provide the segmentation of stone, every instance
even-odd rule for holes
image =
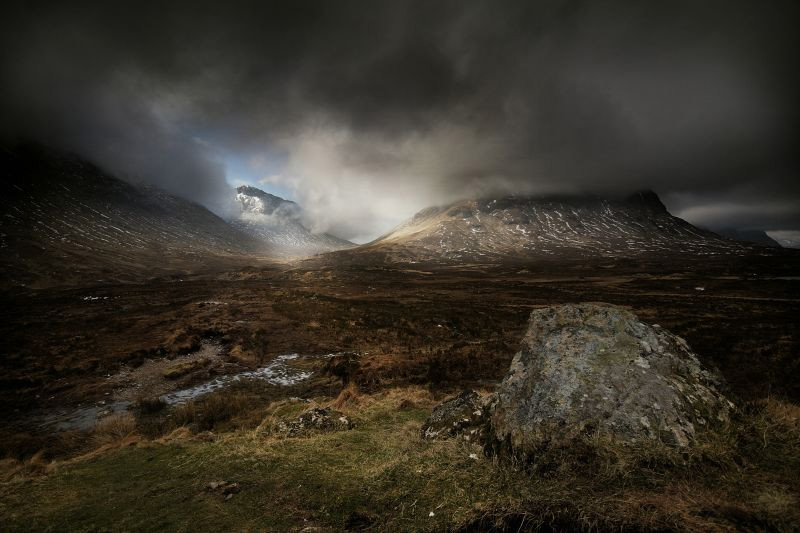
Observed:
[[[354,425],[348,416],[329,407],[324,408],[318,407],[313,407],[303,412],[297,419],[280,423],[278,429],[289,436],[293,436],[314,430],[321,431],[347,430],[352,429]]]
[[[704,368],[684,340],[659,327],[644,324],[631,312],[621,307],[605,304],[578,304],[548,307],[532,311],[522,348],[515,356],[508,372],[491,400],[489,447],[496,450],[505,449],[521,455],[532,454],[548,444],[564,444],[580,437],[599,433],[630,444],[650,438],[675,447],[691,446],[699,431],[726,424],[733,406],[720,391],[723,381],[718,374]]]
[[[421,429],[422,437],[428,439],[443,439],[463,435],[466,440],[478,441],[482,438],[487,419],[486,400],[475,391],[468,390],[463,392],[457,396],[441,403],[435,407]]]
[[[221,487],[222,494],[227,495],[238,494],[241,490],[241,486],[237,483],[229,483]]]
[[[234,494],[238,494],[241,490],[240,484],[234,482],[232,483],[222,480],[224,481],[214,481],[207,483],[205,487],[207,491],[217,493],[224,497],[225,501],[232,498]]]

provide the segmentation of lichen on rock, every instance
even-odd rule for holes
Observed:
[[[422,437],[428,439],[441,439],[462,435],[467,440],[478,441],[482,439],[488,415],[486,398],[481,397],[476,391],[465,391],[460,394],[441,403],[434,408],[431,414],[421,429]]]
[[[513,359],[509,371],[493,397],[490,417],[491,435],[489,445],[494,448],[509,448],[516,453],[532,453],[543,445],[555,442],[564,443],[581,436],[599,433],[627,442],[652,439],[677,447],[689,446],[701,430],[727,423],[732,405],[720,391],[722,380],[719,375],[704,368],[684,340],[659,327],[644,324],[631,312],[621,307],[605,304],[579,304],[548,307],[532,311],[522,348]]]
[[[312,431],[327,431],[348,430],[354,427],[352,420],[346,415],[329,407],[313,407],[301,413],[298,418],[285,422],[278,423],[278,432],[290,436],[297,436]]]

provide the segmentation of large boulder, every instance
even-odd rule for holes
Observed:
[[[489,445],[496,449],[506,448],[518,454],[531,454],[544,445],[559,443],[564,444],[582,436],[598,433],[628,442],[655,439],[676,447],[690,446],[699,431],[727,422],[732,405],[720,392],[721,377],[711,371],[704,369],[685,341],[657,326],[644,325],[632,312],[620,307],[604,304],[580,304],[549,307],[533,310],[521,351],[514,357],[510,369],[494,396],[490,416],[491,434]]]

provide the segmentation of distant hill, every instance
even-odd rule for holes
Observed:
[[[123,280],[252,263],[254,256],[269,255],[269,245],[230,225],[204,207],[152,187],[135,186],[114,177],[81,158],[56,152],[36,145],[0,149],[0,171],[3,175],[0,199],[0,266],[4,270],[4,284],[57,284],[80,280],[102,281]]]
[[[776,231],[770,231],[769,236],[778,242],[781,246],[785,248],[800,249],[800,231],[794,230],[778,230]]]
[[[513,259],[527,260],[539,258],[562,259],[633,257],[687,254],[703,257],[747,252],[749,246],[728,240],[671,215],[654,192],[647,191],[619,200],[589,196],[531,197],[508,197],[460,201],[444,206],[424,209],[393,230],[368,244],[336,255],[342,260],[369,261],[374,260],[408,262],[442,261],[447,262],[492,262]]]
[[[250,186],[242,186],[237,188],[236,200],[240,210],[238,217],[230,219],[231,224],[268,245],[273,254],[285,257],[306,257],[321,253],[354,247],[353,243],[326,233],[316,234],[307,229],[301,222],[301,208],[295,203]]]
[[[755,244],[760,246],[773,247],[781,247],[780,243],[773,239],[763,230],[743,230],[732,228],[715,229],[714,231],[718,234],[733,240]]]

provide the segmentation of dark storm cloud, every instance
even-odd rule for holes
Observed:
[[[146,179],[217,208],[226,188],[218,156],[222,150],[247,155],[282,152],[287,164],[281,173],[264,179],[294,189],[318,229],[332,229],[349,236],[369,236],[417,208],[462,196],[503,192],[587,191],[620,193],[650,187],[665,195],[673,208],[704,224],[789,229],[800,228],[800,186],[796,177],[797,55],[795,2],[429,2],[317,2],[269,3],[26,3],[6,9],[2,31],[2,105],[7,133],[23,133],[85,153],[129,179]]]

